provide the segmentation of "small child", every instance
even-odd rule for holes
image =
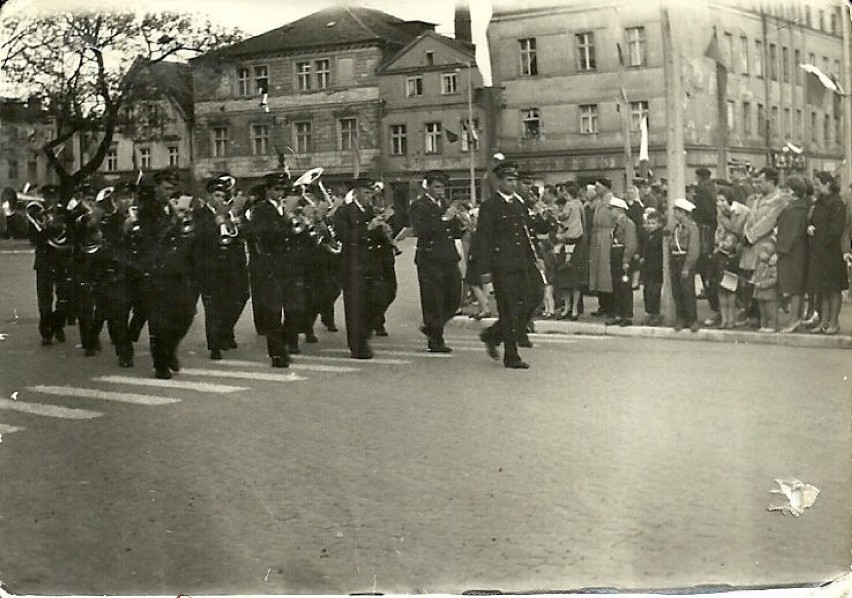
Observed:
[[[770,244],[760,250],[751,282],[754,286],[753,298],[759,305],[761,325],[758,332],[765,333],[775,333],[777,329],[777,311],[778,307],[777,290],[777,255],[775,251],[775,240],[773,235]]]
[[[718,241],[718,247],[712,257],[713,272],[711,274],[712,283],[719,299],[721,322],[720,329],[731,329],[735,327],[737,309],[736,298],[737,282],[738,267],[737,269],[738,241],[736,236],[732,233],[724,233]]]
[[[555,231],[547,234],[541,234],[537,235],[538,240],[544,264],[546,284],[544,291],[542,317],[546,319],[552,319],[556,311],[556,305],[554,293],[554,282],[556,266],[556,260],[554,254],[555,237],[556,237]]]
[[[640,263],[643,282],[643,296],[646,315],[643,324],[657,327],[662,321],[660,311],[663,282],[663,217],[657,210],[651,208],[646,211],[643,226],[646,236]]]

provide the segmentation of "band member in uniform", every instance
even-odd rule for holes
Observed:
[[[263,312],[268,351],[273,367],[284,368],[289,366],[295,336],[296,346],[304,310],[304,260],[299,256],[297,223],[293,222],[293,206],[287,204],[299,198],[285,197],[291,187],[290,177],[284,172],[267,174],[267,200],[257,205],[252,212],[252,220],[257,241],[260,271],[269,273],[266,277],[258,280],[260,296],[256,297]]]
[[[316,206],[311,208],[311,224],[315,243],[308,249],[306,285],[307,296],[304,329],[306,342],[315,343],[319,341],[314,332],[314,325],[318,316],[329,331],[336,332],[334,312],[334,304],[340,293],[340,287],[338,282],[340,261],[340,247],[335,235],[333,223],[329,222],[329,215],[332,205],[326,200],[318,200]]]
[[[88,197],[84,196],[79,199],[78,209],[72,210],[72,214],[79,213],[74,220],[74,246],[75,301],[81,344],[86,356],[95,356],[101,349],[99,334],[105,319],[104,309],[105,299],[103,295],[104,286],[103,281],[107,266],[106,253],[103,249],[103,240],[101,228],[101,221],[104,216],[100,208],[92,206]]]
[[[534,176],[532,172],[519,170],[515,196],[524,208],[527,215],[526,221],[536,258],[536,263],[540,269],[540,277],[536,280],[531,279],[526,289],[527,295],[525,302],[527,307],[526,324],[519,333],[518,346],[523,347],[532,347],[532,343],[527,334],[535,332],[533,319],[537,311],[542,304],[545,292],[546,280],[542,257],[543,253],[540,246],[537,234],[547,234],[556,228],[556,218],[550,219],[536,209],[539,200],[534,187]]]
[[[246,206],[241,227],[241,231],[248,249],[249,262],[248,266],[253,322],[257,334],[261,336],[265,335],[266,328],[263,318],[265,313],[260,306],[261,302],[258,298],[262,295],[263,281],[269,277],[268,271],[261,267],[263,261],[259,254],[252,218],[253,212],[256,206],[266,201],[266,186],[262,184],[251,188],[249,192],[249,200]]]
[[[70,250],[65,222],[58,212],[59,190],[56,185],[47,185],[42,188],[44,202],[32,202],[26,206],[27,217],[30,221],[28,232],[30,242],[35,246],[34,269],[36,273],[36,286],[39,316],[39,330],[43,345],[51,345],[54,337],[60,342],[65,342],[64,328],[69,288],[63,285],[65,276],[61,256],[62,252]]]
[[[168,379],[172,377],[171,372],[181,371],[176,349],[193,322],[197,293],[192,277],[192,249],[193,225],[188,207],[170,199],[178,182],[176,172],[165,171],[155,174],[155,188],[143,187],[140,191],[140,204],[136,216],[131,218],[128,224],[133,236],[133,267],[144,279],[142,291],[145,311],[148,319],[150,349],[157,378]]]
[[[393,240],[393,234],[395,229],[396,215],[392,206],[384,207],[380,205],[383,195],[384,185],[380,182],[375,182],[372,188],[373,205],[376,214],[380,216],[380,226],[377,234],[373,236],[373,247],[382,266],[383,305],[378,306],[372,326],[376,337],[387,337],[388,333],[386,329],[386,313],[390,306],[396,298],[398,287],[395,269],[395,259],[399,251]]]
[[[461,274],[457,264],[460,258],[455,241],[462,234],[462,225],[457,207],[447,204],[445,193],[448,177],[443,171],[431,171],[425,175],[426,190],[412,204],[410,210],[410,221],[418,239],[415,257],[423,318],[421,330],[427,337],[429,352],[448,353],[452,351],[445,343],[443,335],[445,325],[453,316],[460,305],[461,295]]]
[[[498,306],[499,318],[495,324],[485,330],[480,336],[492,358],[498,359],[497,345],[505,343],[503,363],[505,367],[515,369],[529,369],[529,365],[520,358],[517,348],[518,341],[525,329],[531,309],[529,302],[532,295],[530,289],[541,285],[540,263],[536,263],[537,258],[528,224],[529,212],[517,199],[515,195],[518,170],[514,162],[502,161],[494,169],[494,183],[496,188],[494,194],[482,204],[474,244],[478,258],[482,260],[483,283],[492,282]]]
[[[347,339],[352,359],[372,359],[373,353],[368,343],[376,317],[387,304],[383,265],[378,250],[385,234],[380,228],[385,224],[381,215],[377,213],[372,205],[375,181],[367,176],[354,180],[351,201],[338,209],[335,215],[335,228],[342,246],[342,280]]]

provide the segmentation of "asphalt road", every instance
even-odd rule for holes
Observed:
[[[529,590],[594,587],[663,588],[708,584],[766,585],[825,581],[847,571],[850,559],[850,361],[848,351],[587,337],[536,337],[536,347],[523,352],[533,370],[509,371],[488,359],[472,331],[450,330],[451,358],[425,354],[409,246],[398,267],[401,295],[389,313],[389,338],[374,341],[375,362],[346,360],[344,333],[325,333],[285,373],[268,367],[263,340],[254,335],[247,311],[238,330],[241,347],[216,364],[207,360],[200,314],[182,347],[184,368],[167,387],[151,386],[150,357],[139,354],[134,370],[118,369],[109,353],[86,359],[72,331],[65,346],[39,347],[30,254],[0,254],[0,362],[0,582],[15,593],[128,594],[454,592],[476,589]],[[767,511],[775,478],[796,477],[821,489],[816,504],[799,518]]]

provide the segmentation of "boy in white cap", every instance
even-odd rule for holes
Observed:
[[[613,215],[613,224],[610,249],[610,269],[613,293],[612,311],[614,316],[605,321],[606,325],[632,326],[633,320],[633,292],[631,282],[631,269],[638,247],[635,224],[627,215],[629,207],[624,199],[614,197],[609,200],[609,208]]]
[[[676,321],[674,329],[679,331],[686,325],[695,333],[698,329],[695,284],[696,265],[700,252],[700,244],[699,231],[691,216],[695,207],[694,203],[682,198],[675,200],[674,209],[675,225],[673,229],[669,246],[670,256],[669,262],[672,293],[676,309]]]

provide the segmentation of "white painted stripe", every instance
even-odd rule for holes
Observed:
[[[317,364],[291,363],[288,369],[296,370],[344,373],[360,371],[359,368],[344,366],[337,366]],[[236,367],[269,367],[268,363],[259,362],[244,360],[223,360],[216,361],[217,364]]]
[[[12,433],[18,431],[22,431],[26,429],[24,427],[10,426],[11,425],[0,424],[0,434]]]
[[[157,396],[128,393],[103,391],[98,389],[58,386],[49,386],[37,385],[26,389],[36,392],[66,397],[79,397],[143,405],[161,405],[179,402],[179,399]]]
[[[455,352],[463,352],[467,351],[471,352],[484,350],[484,343],[478,342],[475,344],[471,344],[447,341],[447,345]],[[385,353],[384,349],[389,349],[395,351],[405,351],[414,352],[421,355],[429,352],[426,351],[417,351],[422,347],[407,345],[382,345],[377,348],[380,353]]]
[[[430,353],[424,349],[423,351],[385,351],[378,348],[378,354],[402,357],[415,357],[438,358],[448,358],[452,355],[444,353]],[[322,349],[321,352],[334,353],[349,353],[349,350],[345,349]]]
[[[224,385],[200,382],[191,382],[187,381],[170,379],[142,378],[128,376],[114,375],[108,375],[91,379],[95,381],[122,384],[183,389],[203,392],[222,393],[228,393],[248,390],[248,387],[244,387]]]
[[[324,356],[302,354],[296,357],[301,361],[306,359],[311,360],[331,362],[337,362],[356,363],[359,365],[409,365],[411,362],[407,360],[388,358],[373,358],[369,360],[356,360],[350,357],[344,357]]]
[[[207,369],[186,368],[182,368],[180,373],[192,376],[204,376],[226,378],[234,378],[281,382],[287,382],[307,380],[307,378],[299,376],[295,374],[283,374],[241,371],[227,371]]]
[[[15,254],[32,254],[36,252],[32,249],[22,249],[20,250],[7,249],[3,250],[0,250],[0,254],[8,255]]]
[[[15,401],[8,399],[0,399],[0,409],[6,409],[36,415],[60,418],[65,419],[91,419],[103,415],[98,412],[86,410],[66,408],[48,404],[32,403],[23,402],[19,400]]]

